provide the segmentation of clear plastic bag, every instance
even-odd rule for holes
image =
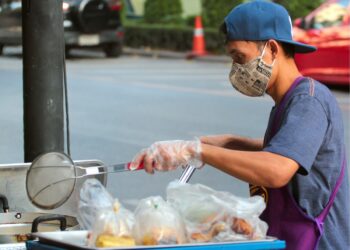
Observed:
[[[80,197],[78,219],[79,222],[84,229],[90,231],[87,241],[89,247],[106,247],[129,246],[135,246],[135,241],[132,235],[132,229],[134,222],[134,217],[133,213],[123,207],[117,199],[113,200],[113,198],[99,181],[95,179],[87,179],[84,183],[80,193]]]
[[[155,196],[144,199],[140,201],[135,211],[135,222],[133,232],[133,234],[136,240],[137,244],[142,245],[182,244],[187,242],[187,239],[185,225],[179,213],[160,196]]]
[[[206,186],[199,184],[182,184],[175,181],[170,183],[167,189],[167,201],[179,211],[185,222],[190,242],[212,242],[242,240],[261,239],[266,238],[267,224],[259,219],[259,216],[265,208],[265,203],[261,197],[255,197],[247,198],[237,197],[227,192],[216,191]]]
[[[101,183],[101,182],[96,179],[90,178],[92,179],[88,179],[84,182],[80,191],[80,196],[78,208],[78,212],[77,219],[82,229],[91,231],[95,222],[96,218],[101,211],[107,210],[113,210],[113,204],[114,200],[113,198]]]
[[[134,218],[133,213],[126,209],[122,207],[118,200],[115,200],[114,204],[113,209],[107,210],[102,210],[96,218],[89,240],[89,246],[104,247],[130,246],[134,246],[136,244],[134,239],[132,235],[132,229],[134,222]]]

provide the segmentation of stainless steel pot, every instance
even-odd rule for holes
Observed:
[[[23,212],[25,213],[15,212],[8,212],[9,209],[7,200],[5,196],[0,195],[0,200],[2,201],[4,213],[0,213],[0,244],[9,243],[18,243],[23,242],[29,239],[32,232],[42,232],[70,230],[78,230],[79,226],[77,221],[75,217],[63,215],[56,214],[40,213],[32,212],[34,213]]]

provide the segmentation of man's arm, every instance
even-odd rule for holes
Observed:
[[[205,144],[221,147],[229,149],[247,151],[261,151],[263,148],[263,140],[261,139],[254,139],[227,134],[222,135],[204,136],[200,137],[200,141]]]
[[[202,152],[201,156],[203,162],[213,166],[218,169],[227,173],[239,179],[255,185],[273,188],[278,188],[287,184],[297,171],[299,167],[298,163],[291,159],[277,154],[262,151],[252,152],[234,150],[226,149],[202,143]]]
[[[184,141],[179,140],[175,141],[163,141],[154,143],[148,148],[143,150],[135,156],[132,162],[132,169],[137,168],[143,161],[145,171],[149,173],[154,173],[154,170],[163,171],[167,171],[189,164],[195,167],[200,167],[205,163],[210,165],[239,179],[254,185],[256,185],[273,188],[278,188],[286,185],[295,174],[299,168],[299,164],[295,161],[291,159],[275,153],[260,151],[244,151],[228,149],[223,147],[206,144],[199,141]]]

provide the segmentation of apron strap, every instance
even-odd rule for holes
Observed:
[[[304,78],[303,76],[300,76],[296,78],[287,92],[283,97],[280,103],[277,108],[276,113],[275,113],[272,125],[271,130],[267,139],[266,142],[270,140],[277,132],[277,131],[280,126],[281,121],[283,112],[284,112],[285,107],[293,91],[301,82]]]
[[[341,172],[339,177],[338,178],[335,186],[330,197],[330,199],[327,204],[325,208],[321,213],[316,219],[317,222],[321,224],[322,224],[329,212],[329,211],[333,204],[337,193],[339,189],[345,174],[346,163],[345,150],[345,146],[343,155]]]

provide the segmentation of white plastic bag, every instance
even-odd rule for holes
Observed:
[[[176,210],[171,206],[160,196],[155,196],[144,199],[140,201],[135,211],[135,222],[133,232],[133,234],[138,245],[152,245],[175,244],[182,244],[187,242],[186,231],[184,223],[177,210]]]
[[[241,198],[227,192],[216,191],[204,185],[198,184],[182,184],[175,181],[170,183],[167,189],[167,201],[179,211],[185,222],[190,242],[212,242],[225,241],[242,240],[261,239],[266,237],[267,228],[267,224],[259,219],[259,216],[265,207],[265,203],[261,197]]]

